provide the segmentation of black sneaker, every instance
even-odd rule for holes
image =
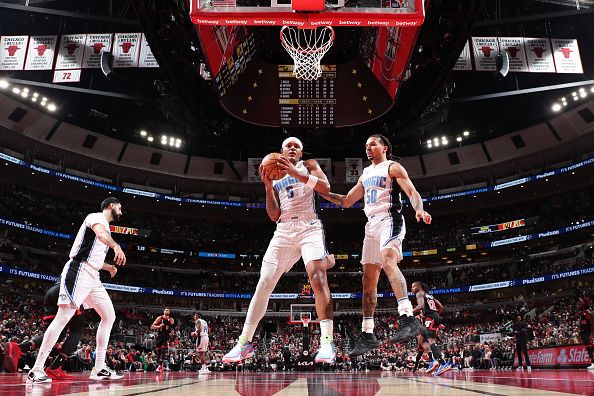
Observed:
[[[353,358],[357,356],[362,355],[378,347],[379,347],[380,343],[377,339],[375,335],[371,333],[362,332],[360,336],[356,340],[354,348],[348,352],[349,357]]]
[[[403,315],[399,317],[399,327],[396,333],[390,340],[391,343],[397,343],[405,341],[410,339],[418,335],[424,329],[422,325],[415,317]]]

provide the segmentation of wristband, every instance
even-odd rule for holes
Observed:
[[[306,184],[306,186],[307,186],[313,189],[317,183],[318,181],[318,177],[313,175],[309,175],[308,180]]]

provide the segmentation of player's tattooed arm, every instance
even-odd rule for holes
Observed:
[[[350,207],[359,200],[363,198],[364,194],[364,189],[360,178],[357,183],[346,195],[338,194],[330,192],[319,194],[324,198],[329,201],[339,206],[344,207]]]

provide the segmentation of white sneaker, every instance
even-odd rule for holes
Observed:
[[[123,378],[123,374],[119,374],[112,370],[106,367],[100,370],[97,370],[94,366],[88,379],[93,380],[115,380]]]
[[[525,367],[521,366],[517,368],[516,371],[522,371],[525,369],[523,368]]]
[[[323,363],[334,364],[336,355],[335,348],[335,343],[331,340],[322,340],[321,343],[320,348],[315,358],[315,363]]]
[[[47,376],[45,372],[41,371],[35,371],[31,370],[28,374],[26,379],[27,383],[51,383],[52,379]]]
[[[532,369],[531,366],[527,366],[527,368],[526,368],[528,372],[531,372]]]
[[[199,374],[205,374],[210,373],[210,369],[209,371],[208,367],[205,366],[199,370]]]
[[[591,364],[591,365],[586,368],[589,370],[594,370],[594,363]]]

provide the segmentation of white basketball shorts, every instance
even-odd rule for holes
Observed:
[[[87,263],[71,259],[65,265],[60,278],[60,292],[58,301],[58,305],[66,305],[70,304],[77,309],[82,305],[86,309],[94,308],[104,302],[111,301],[109,296],[99,278],[99,271]]]
[[[197,347],[197,351],[200,352],[206,352],[208,351],[209,341],[209,337],[208,335],[204,335],[200,337],[199,343]]]
[[[405,237],[406,229],[404,219],[400,213],[395,214],[377,215],[369,219],[365,227],[365,233],[361,261],[362,264],[374,264],[381,265],[381,261],[380,250],[389,248],[396,250],[402,260],[402,243]]]
[[[271,264],[276,264],[286,272],[290,270],[299,259],[301,257],[306,266],[311,261],[324,259],[328,254],[325,239],[325,235],[321,221],[317,219],[312,220],[299,220],[287,222],[279,222],[262,261]]]

